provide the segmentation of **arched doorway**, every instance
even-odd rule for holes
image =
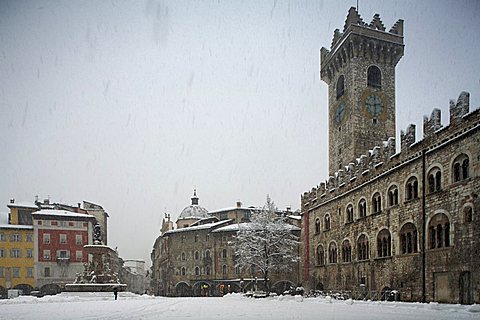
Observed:
[[[191,296],[191,288],[187,283],[183,282],[180,282],[176,284],[175,289],[175,295],[179,297],[184,297]]]
[[[210,284],[204,281],[199,281],[194,284],[192,289],[193,293],[193,296],[200,296],[205,297],[212,296],[211,288],[212,288]]]

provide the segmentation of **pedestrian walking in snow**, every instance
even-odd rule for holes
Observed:
[[[116,287],[115,286],[113,290],[114,294],[115,300],[117,300],[118,292],[118,288]]]

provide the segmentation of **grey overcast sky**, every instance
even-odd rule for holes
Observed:
[[[343,27],[348,10],[357,1],[284,1],[234,0],[196,1],[0,1],[0,196],[1,211],[5,216],[9,199],[33,202],[35,195],[71,205],[86,200],[102,205],[109,214],[109,245],[117,247],[122,258],[143,258],[150,264],[149,255],[166,211],[176,218],[184,207],[190,204],[193,188],[197,188],[200,204],[210,210],[233,206],[238,199],[246,206],[263,204],[268,193],[280,209],[290,205],[294,211],[300,207],[300,195],[326,179],[328,162],[327,87],[319,78],[319,48],[330,47],[334,29]],[[471,92],[471,110],[480,106],[480,1],[368,1],[360,0],[359,11],[365,22],[370,22],[375,13],[379,13],[388,31],[399,18],[405,20],[405,55],[397,66],[396,87],[397,133],[411,123],[417,124],[417,136],[421,137],[422,117],[436,107],[442,110],[444,124],[448,123],[448,103],[463,90]]]

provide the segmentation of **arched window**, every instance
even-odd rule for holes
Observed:
[[[467,206],[465,207],[464,208],[464,219],[465,223],[471,223],[473,220],[473,211],[472,207],[468,206]]]
[[[373,195],[372,200],[372,213],[378,213],[382,211],[381,196],[379,192],[377,192]]]
[[[198,276],[200,275],[200,268],[199,267],[195,267],[195,275]]]
[[[441,171],[438,167],[434,167],[429,171],[428,176],[428,191],[429,193],[433,193],[441,190],[441,179],[442,181],[441,175]]]
[[[318,218],[316,218],[315,223],[315,233],[318,234],[320,233],[320,219]]]
[[[206,268],[205,266],[205,271],[206,275],[210,275],[211,273],[210,268],[208,265]]]
[[[416,177],[412,176],[407,180],[406,187],[406,200],[410,200],[417,199],[418,197],[418,181]]]
[[[222,268],[222,272],[223,276],[226,276],[227,272],[227,265],[223,265]]]
[[[353,222],[354,218],[354,214],[353,205],[351,204],[349,204],[346,209],[346,222],[349,223]]]
[[[463,154],[460,154],[455,160],[453,166],[453,182],[456,182],[467,179],[469,176],[469,159],[467,155]]]
[[[186,275],[186,269],[187,268],[183,267],[181,269],[181,275],[184,276]]]
[[[197,251],[195,251],[194,256],[195,260],[199,260],[199,252]]]
[[[390,187],[388,191],[388,202],[389,206],[399,205],[398,204],[398,187],[395,185],[394,185]]]
[[[227,249],[223,249],[221,255],[222,258],[227,258]]]
[[[401,254],[417,253],[418,251],[417,240],[417,230],[414,224],[412,223],[407,223],[401,228],[400,233],[400,246]]]
[[[368,68],[367,75],[367,85],[370,87],[381,89],[381,72],[379,68],[375,66],[371,66]]]
[[[181,254],[181,260],[184,261],[186,260],[186,255],[183,251]]]
[[[317,265],[321,266],[325,265],[324,253],[324,249],[322,245],[318,245],[316,249],[316,259]]]
[[[330,230],[331,226],[330,223],[331,225],[330,215],[328,214],[326,214],[324,218],[324,224],[325,230]]]
[[[235,266],[235,272],[236,274],[240,274],[241,272],[241,270],[239,266]]]
[[[386,257],[391,256],[391,236],[389,230],[385,229],[381,230],[383,231],[380,231],[377,237],[377,253],[378,257]]]
[[[336,98],[338,99],[344,95],[344,76],[342,75],[338,78],[336,88]]]
[[[359,218],[363,218],[366,217],[367,208],[366,205],[366,200],[362,198],[359,202],[358,205],[358,210]]]
[[[198,242],[199,236],[198,234],[195,234],[194,239],[195,242]]]
[[[432,249],[446,247],[450,247],[450,225],[448,217],[442,213],[437,214],[430,220],[428,228],[429,232],[429,248]]]
[[[342,261],[346,263],[349,262],[353,261],[352,260],[351,255],[352,257],[352,249],[349,240],[344,240],[342,244]]]
[[[329,257],[329,263],[337,263],[337,247],[335,242],[331,242],[329,246],[329,254],[328,259]]]
[[[367,237],[363,234],[358,238],[357,243],[357,259],[360,260],[365,260],[369,259],[369,245]]]

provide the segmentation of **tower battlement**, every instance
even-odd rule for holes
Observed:
[[[375,14],[372,20],[369,24],[364,22],[355,7],[351,7],[348,13],[342,32],[338,29],[335,29],[330,49],[322,47],[320,52],[321,66],[320,71],[321,79],[328,83],[332,81],[339,69],[351,59],[361,56],[368,56],[370,59],[377,60],[387,61],[395,66],[403,55],[403,25],[404,21],[400,18],[387,33],[379,14]]]

